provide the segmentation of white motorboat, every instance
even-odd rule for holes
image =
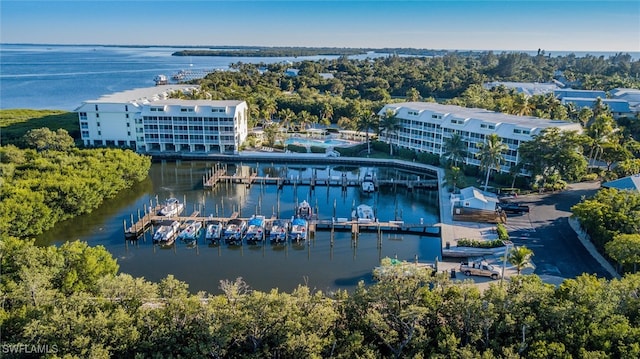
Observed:
[[[189,242],[197,240],[201,232],[202,226],[202,222],[198,221],[191,220],[186,223],[186,226],[179,234],[178,238],[185,242]]]
[[[168,245],[172,244],[179,229],[180,225],[179,221],[175,221],[167,225],[163,225],[158,228],[154,234],[153,239],[154,244],[161,244]]]
[[[299,242],[307,240],[308,228],[308,223],[306,219],[298,217],[293,219],[291,223],[291,228],[290,235],[292,242]]]
[[[361,183],[361,188],[362,192],[367,193],[371,193],[375,192],[375,184],[372,173],[367,173],[363,178],[362,182]]]
[[[375,214],[371,206],[365,204],[361,204],[355,209],[353,214],[353,218],[359,222],[364,223],[369,223],[374,222],[376,221]]]
[[[297,217],[302,218],[307,220],[311,219],[313,215],[313,211],[311,205],[305,200],[303,200],[298,206],[296,213]]]
[[[239,219],[233,219],[228,222],[223,235],[224,239],[227,244],[242,244],[242,239],[246,231],[247,225],[246,221]]]
[[[248,227],[245,236],[247,243],[251,244],[255,244],[264,241],[265,230],[264,226],[265,220],[265,216],[259,215],[254,215],[249,219],[248,223]]]
[[[271,228],[269,237],[272,244],[279,244],[287,242],[288,236],[289,222],[281,219],[276,219],[273,223]]]
[[[165,202],[164,206],[160,209],[159,213],[161,216],[170,217],[177,216],[183,211],[184,205],[177,200],[179,199],[174,198],[170,198],[165,201]]]
[[[215,222],[207,225],[205,237],[205,239],[211,242],[216,242],[220,240],[221,239],[223,226],[220,222]]]

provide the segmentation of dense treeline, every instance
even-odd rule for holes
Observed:
[[[585,199],[571,208],[575,217],[579,219],[582,226],[591,237],[592,241],[601,252],[605,253],[621,265],[623,270],[634,270],[640,262],[640,195],[637,191],[610,189],[605,188],[599,191],[593,198]],[[620,244],[621,250],[616,246]]]
[[[640,274],[607,281],[587,274],[565,281],[559,288],[543,283],[538,276],[517,276],[501,285],[497,282],[483,292],[469,282],[456,284],[443,274],[434,275],[424,269],[386,263],[378,282],[369,286],[360,285],[351,294],[343,291],[327,294],[302,286],[288,294],[274,289],[268,292],[254,291],[240,279],[220,281],[220,294],[189,294],[188,285],[170,276],[156,284],[125,274],[117,274],[118,265],[103,247],[92,248],[81,242],[70,242],[58,247],[36,247],[31,242],[9,238],[0,243],[3,276],[0,283],[3,296],[0,318],[4,346],[18,343],[46,345],[50,357],[91,358],[176,357],[199,358],[237,357],[256,358],[274,357],[293,358],[464,357],[503,358],[596,357],[637,358],[640,354]]]
[[[514,92],[502,90],[492,94],[490,103],[484,103],[488,96],[480,92],[482,84],[488,81],[515,81],[548,82],[562,74],[563,81],[570,82],[573,88],[607,90],[618,87],[640,88],[640,60],[633,60],[629,54],[618,54],[609,58],[592,56],[578,57],[574,55],[551,57],[541,54],[533,56],[522,53],[501,53],[460,54],[451,52],[440,56],[417,56],[403,57],[395,55],[360,60],[343,57],[333,60],[303,61],[295,63],[256,64],[236,63],[231,66],[233,71],[213,72],[201,81],[202,91],[195,96],[217,99],[244,99],[249,103],[252,120],[286,117],[294,121],[310,123],[338,123],[342,118],[347,127],[356,128],[357,119],[370,111],[376,112],[390,101],[443,100],[465,97],[452,103],[468,106],[475,106],[517,114],[576,120],[577,115],[573,109],[543,96],[526,101]],[[297,76],[287,76],[285,72],[289,68],[299,69]]]
[[[22,149],[10,144],[0,148],[0,236],[10,235],[21,238],[35,236],[50,228],[62,220],[90,212],[101,204],[105,199],[114,197],[118,192],[146,178],[151,164],[150,158],[139,155],[131,151],[118,149],[79,149],[75,147],[73,140],[65,130],[60,129],[55,132],[45,128],[28,131],[22,142],[29,148]]]

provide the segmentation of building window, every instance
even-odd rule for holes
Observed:
[[[128,112],[128,105],[125,105],[125,112]]]
[[[95,107],[95,111],[98,111],[98,106],[96,103]]]
[[[87,120],[87,113],[85,112],[80,112],[79,115],[81,120]]]
[[[96,122],[97,127],[100,127],[100,122]]]
[[[96,118],[99,118],[100,117],[98,112],[97,114],[96,112]]]
[[[101,136],[101,131],[98,131],[98,136]]]
[[[513,133],[517,134],[521,134],[523,132],[519,129],[515,129],[514,128]]]
[[[82,137],[84,138],[89,137],[89,131],[82,131]]]
[[[127,122],[126,125],[126,127],[130,127],[130,123]]]
[[[126,114],[126,118],[129,118],[129,114]]]
[[[129,130],[127,133],[127,136],[131,136],[131,132]]]

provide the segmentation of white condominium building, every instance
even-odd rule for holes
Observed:
[[[505,162],[501,167],[501,171],[508,172],[510,167],[518,163],[518,148],[521,143],[532,140],[533,136],[537,135],[546,128],[557,127],[564,131],[582,131],[580,124],[563,121],[544,119],[534,117],[509,115],[478,108],[467,108],[456,106],[422,102],[407,102],[386,105],[379,111],[378,116],[384,116],[388,110],[392,110],[398,120],[399,130],[387,136],[383,131],[381,139],[397,146],[417,151],[441,155],[445,152],[444,141],[455,133],[461,134],[467,146],[467,156],[464,163],[479,166],[480,160],[474,156],[478,151],[477,144],[485,141],[485,136],[495,133],[500,137],[502,142],[508,146],[508,150],[504,154]]]
[[[74,111],[79,115],[82,140],[86,146],[109,146],[128,147],[140,152],[198,152],[237,153],[242,143],[246,140],[247,132],[248,106],[244,101],[230,100],[219,101],[171,99],[170,94],[176,91],[186,93],[198,88],[193,85],[164,85],[155,87],[132,90],[104,96],[96,100],[86,101]]]

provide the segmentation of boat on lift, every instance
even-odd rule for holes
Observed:
[[[296,216],[303,219],[308,220],[310,220],[313,216],[313,210],[310,204],[305,200],[303,200],[298,206],[296,212]]]
[[[206,228],[205,239],[211,243],[215,243],[219,242],[222,236],[223,225],[219,221],[216,221],[209,223]]]
[[[170,198],[165,201],[165,203],[159,212],[159,215],[167,217],[173,217],[178,215],[182,212],[184,208],[184,204],[180,203],[178,199],[174,198]]]
[[[371,206],[365,204],[361,204],[353,211],[352,215],[353,219],[361,223],[369,223],[376,222],[375,214]]]
[[[223,236],[226,243],[232,245],[241,245],[243,237],[246,231],[247,225],[246,221],[239,219],[231,219],[227,224],[224,231]]]
[[[247,224],[248,226],[245,236],[245,238],[248,244],[255,244],[259,243],[263,241],[265,237],[265,216],[259,215],[254,215],[249,219]]]
[[[173,221],[171,224],[161,225],[156,231],[153,236],[153,243],[156,244],[167,245],[171,245],[174,241],[177,233],[180,227],[180,223],[177,221]]]
[[[370,172],[369,172],[365,174],[361,183],[361,191],[366,194],[372,193],[375,192],[375,184],[373,176]]]
[[[290,235],[292,242],[298,243],[304,241],[306,241],[308,233],[308,221],[305,219],[300,217],[292,218]]]
[[[287,242],[289,233],[289,221],[281,219],[276,219],[273,223],[269,235],[271,245],[272,244],[282,244]]]
[[[197,240],[201,233],[202,226],[202,222],[193,220],[189,220],[186,224],[186,227],[182,230],[178,236],[179,239],[185,242],[193,242]]]

